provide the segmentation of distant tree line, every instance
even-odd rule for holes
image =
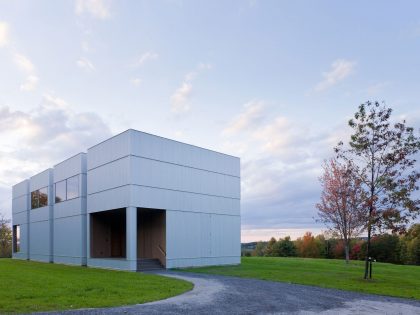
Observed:
[[[316,258],[337,259],[345,259],[345,240],[335,237],[327,238],[322,234],[315,236],[310,232],[306,232],[304,236],[292,241],[289,237],[281,238],[277,240],[273,237],[267,242],[258,242],[251,246],[244,244],[242,252],[242,256],[290,257]],[[381,234],[372,237],[370,251],[372,258],[379,262],[401,264],[420,265],[420,224],[413,224],[404,235],[392,234]],[[349,255],[351,260],[365,260],[367,243],[365,239],[361,238],[355,238],[350,241],[350,251]]]
[[[6,219],[0,212],[0,258],[10,258],[12,255],[12,231],[10,225],[10,220]]]

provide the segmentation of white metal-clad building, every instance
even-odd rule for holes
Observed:
[[[80,153],[31,178],[13,186],[13,258],[130,270],[145,269],[158,263],[167,268],[240,263],[240,162],[239,158],[130,129],[88,149],[86,153]]]

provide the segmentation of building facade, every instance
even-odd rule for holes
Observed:
[[[143,262],[155,260],[167,268],[230,264],[240,264],[240,162],[239,158],[130,129],[88,149],[86,153],[80,153],[24,181],[13,186],[13,258],[137,271]]]

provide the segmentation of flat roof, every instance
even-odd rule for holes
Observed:
[[[131,128],[117,134],[98,143],[88,148],[87,150],[89,150],[111,139],[127,132],[132,131],[145,134],[151,136],[171,141],[190,146],[204,150],[210,151],[216,153],[228,156],[235,158],[240,159],[239,157],[228,154],[218,151],[206,148],[191,144],[172,139],[157,135],[138,130]]]

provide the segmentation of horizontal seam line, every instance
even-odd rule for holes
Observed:
[[[217,174],[238,178],[240,179],[240,176],[229,174],[224,173],[210,170],[200,168],[186,165],[179,164],[177,163],[160,160],[132,154],[128,154],[128,155],[123,156],[108,162],[99,165],[92,168],[88,169],[88,172],[94,170],[98,168],[120,160],[129,157],[135,157],[153,161],[169,164],[178,166],[188,168],[194,169]]]
[[[194,194],[221,198],[237,200],[240,200],[240,198],[231,197],[216,195],[207,194],[203,193],[192,192],[180,190],[165,188],[150,186],[146,185],[134,184],[126,184],[118,186],[112,188],[106,189],[96,192],[88,194],[88,196],[94,195],[99,193],[111,190],[118,188],[129,186],[134,186],[150,188],[155,189],[166,190],[178,192]]]

